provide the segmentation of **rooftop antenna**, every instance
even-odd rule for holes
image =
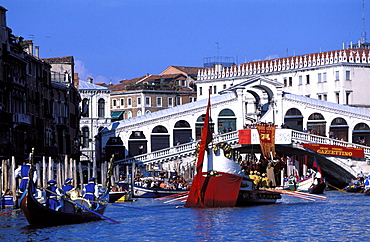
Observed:
[[[365,43],[366,41],[365,23],[365,19],[364,8],[365,7],[364,0],[362,0],[362,30],[361,43]]]
[[[216,47],[217,51],[217,59],[219,62],[219,48],[220,50],[219,43],[217,42],[214,43],[218,46]]]

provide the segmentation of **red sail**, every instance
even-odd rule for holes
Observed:
[[[212,136],[209,123],[210,109],[210,96],[209,98],[203,127],[198,158],[196,166],[196,174],[194,177],[193,181],[185,207],[204,207],[204,191],[201,191],[203,182],[202,181],[202,171],[204,156],[209,143],[212,141]]]

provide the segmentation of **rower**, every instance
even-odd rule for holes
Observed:
[[[368,176],[364,183],[365,189],[365,190],[369,190],[370,188],[370,175],[368,175]]]
[[[67,178],[65,181],[64,185],[62,187],[63,192],[68,198],[72,198],[72,200],[76,198],[77,198],[78,195],[77,192],[72,184],[73,183],[73,179],[71,178]]]
[[[58,200],[58,196],[61,196],[60,190],[56,187],[56,182],[55,180],[52,180],[48,181],[48,186],[46,190],[46,206],[51,209],[55,211],[59,204]]]
[[[91,201],[95,201],[99,196],[98,184],[97,186],[96,182],[95,184],[96,178],[92,177],[91,179],[90,177],[89,183],[86,185],[85,186],[83,190],[84,195],[83,196],[84,198]]]
[[[22,179],[19,186],[19,192],[23,193],[27,188],[29,177],[29,171],[31,167],[30,158],[31,157],[25,158],[26,164],[19,167],[14,171],[15,177],[16,178],[20,178]],[[37,179],[37,174],[36,169],[33,174],[33,182],[36,183]]]

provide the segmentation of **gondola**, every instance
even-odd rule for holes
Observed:
[[[323,194],[325,189],[327,188],[325,187],[327,187],[325,182],[322,182],[316,185],[312,184],[308,190],[309,193],[312,194]]]
[[[20,207],[31,226],[53,226],[69,224],[75,224],[99,220],[103,218],[110,219],[103,215],[108,203],[109,199],[110,176],[111,176],[113,168],[113,156],[107,174],[107,188],[93,205],[88,201],[82,198],[78,198],[75,200],[70,200],[62,197],[60,201],[64,204],[57,211],[50,209],[39,202],[35,196],[29,191],[34,191],[35,187],[31,177],[33,167],[30,169],[29,176],[30,177],[28,187],[20,199]]]
[[[64,205],[57,211],[48,208],[41,203],[37,201],[35,197],[30,193],[28,188],[20,203],[20,206],[28,221],[30,225],[37,226],[52,226],[68,224],[73,224],[94,221],[102,219],[102,216],[107,206],[109,196],[107,192],[104,193],[97,202],[103,202],[104,204],[97,203],[96,207],[90,209],[91,205],[89,202],[83,199],[75,200],[70,200],[64,199]],[[31,180],[29,187],[33,184]]]
[[[350,185],[346,187],[343,190],[350,193],[358,193],[364,190],[364,187],[363,186],[355,185]]]

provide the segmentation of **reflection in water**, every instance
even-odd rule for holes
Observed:
[[[285,196],[278,204],[271,205],[235,208],[215,208],[201,209],[177,208],[178,205],[171,205],[151,199],[140,199],[128,205],[141,209],[134,209],[125,207],[109,206],[105,215],[122,223],[114,224],[107,220],[103,220],[89,223],[43,228],[30,227],[20,210],[0,216],[0,241],[69,241],[73,240],[82,241],[199,241],[336,241],[344,240],[361,241],[369,240],[370,225],[367,221],[370,216],[370,198],[362,194],[353,196],[336,191],[327,191],[327,201],[310,202],[292,197]]]

